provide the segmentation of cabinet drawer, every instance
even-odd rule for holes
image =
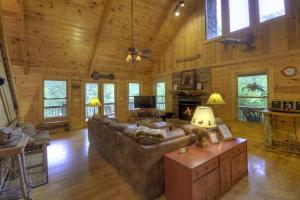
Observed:
[[[222,165],[226,163],[227,162],[231,161],[232,158],[243,152],[245,152],[247,147],[246,148],[246,143],[242,143],[240,144],[234,148],[224,153],[220,156],[220,165]]]
[[[216,169],[212,171],[205,176],[197,180],[193,185],[193,200],[214,200],[218,199],[220,192],[220,179],[219,168],[216,168]]]
[[[206,174],[219,166],[219,161],[217,156],[216,158],[214,158],[207,162],[195,168],[192,173],[192,177],[193,181],[194,181],[203,176],[206,175]]]

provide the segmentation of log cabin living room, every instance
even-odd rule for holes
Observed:
[[[0,163],[0,200],[30,199],[35,200],[155,200],[300,200],[300,0],[294,0],[0,0]]]

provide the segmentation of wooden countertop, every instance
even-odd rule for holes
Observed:
[[[165,157],[173,160],[187,167],[188,168],[192,169],[220,155],[238,145],[247,141],[246,139],[239,138],[235,138],[233,139],[224,141],[218,144],[210,144],[206,147],[202,148],[198,146],[195,144],[188,146],[188,151],[185,153],[180,154],[179,155],[178,150],[165,154]]]

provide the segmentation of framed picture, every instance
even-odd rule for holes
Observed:
[[[202,90],[203,89],[202,84],[202,82],[198,82],[197,85],[196,89],[198,90]]]
[[[218,124],[218,128],[224,139],[225,140],[234,138],[233,137],[232,135],[226,124],[220,124],[219,126]]]
[[[195,75],[195,70],[190,70],[192,71],[186,71],[182,72],[181,85],[181,89],[195,89],[196,78]]]
[[[211,131],[207,134],[209,134],[210,139],[213,144],[216,144],[220,142],[218,136],[218,132],[216,131]]]
[[[178,88],[177,84],[174,84],[173,87],[173,91],[177,91],[178,89]]]

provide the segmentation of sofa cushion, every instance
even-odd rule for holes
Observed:
[[[177,129],[171,131],[167,131],[166,138],[165,140],[169,140],[184,136],[186,135],[183,129],[179,128],[175,128]]]
[[[93,119],[99,122],[99,123],[107,125],[111,122],[112,122],[109,118],[98,115],[95,115],[91,118]]]
[[[127,128],[127,126],[116,122],[110,122],[108,125],[110,128],[116,131],[123,132],[123,130]]]

